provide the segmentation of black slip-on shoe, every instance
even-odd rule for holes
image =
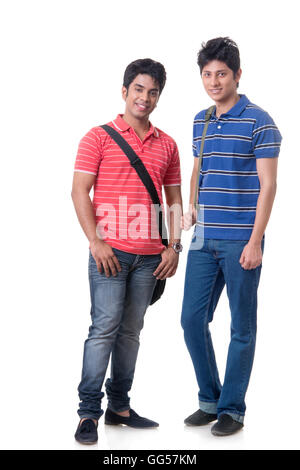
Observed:
[[[96,426],[93,420],[93,419],[86,419],[79,423],[75,435],[75,439],[79,442],[83,444],[94,444],[97,442],[98,438],[98,434],[97,430],[98,424]]]
[[[197,410],[197,411],[185,419],[184,422],[186,425],[195,426],[202,426],[208,424],[213,421],[217,420],[217,414],[210,414],[205,412],[200,409]]]
[[[213,435],[218,436],[226,436],[231,435],[237,432],[243,428],[243,423],[234,420],[231,416],[224,413],[223,415],[222,413],[218,419],[218,422],[213,425],[211,431]]]
[[[125,425],[136,428],[146,428],[157,427],[160,425],[155,422],[144,417],[139,416],[133,409],[129,409],[130,416],[128,417],[122,416],[115,413],[108,408],[105,413],[105,424],[114,425],[124,424]]]

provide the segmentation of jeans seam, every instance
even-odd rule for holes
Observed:
[[[240,399],[242,398],[244,393],[242,387],[243,383],[244,384],[246,373],[246,358],[244,359],[243,368],[243,375],[242,380],[240,386]],[[251,329],[252,331],[251,324],[252,320],[253,322],[253,318],[249,315],[247,324],[248,326],[248,335],[251,341],[255,341],[252,334]],[[255,279],[253,285],[253,289],[254,287],[251,297],[252,300],[254,297],[255,291],[257,296],[257,290],[258,286],[257,279],[257,270],[255,273]],[[252,364],[254,359],[254,357],[252,360]],[[248,359],[249,362],[249,356],[247,359]],[[252,308],[251,311],[253,310]]]
[[[91,275],[89,275],[90,292],[91,298],[91,310],[94,314],[94,303],[93,299],[94,297],[94,293],[93,280]],[[91,318],[92,324],[93,326],[93,317],[91,314]]]
[[[209,308],[211,301],[213,293],[213,292],[216,282],[218,276],[221,268],[219,268],[213,282],[212,287],[210,292],[206,310],[205,315],[205,326],[206,324],[208,329],[209,328],[208,323],[208,316]],[[205,335],[205,344],[206,352],[208,359],[209,368],[212,380],[214,383],[214,387],[215,385],[215,380],[212,371],[212,366],[211,366],[209,350],[208,346],[207,335]]]

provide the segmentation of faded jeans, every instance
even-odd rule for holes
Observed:
[[[184,338],[193,363],[199,388],[199,407],[205,412],[219,415],[224,413],[231,415],[236,421],[243,422],[246,407],[245,402],[245,396],[249,381],[253,363],[256,339],[257,313],[257,292],[262,265],[250,270],[246,270],[241,267],[239,260],[247,240],[220,240],[206,239],[202,241],[203,246],[199,245],[199,239],[194,240],[198,245],[195,250],[192,243],[188,254],[181,322],[184,332]],[[229,345],[225,375],[223,385],[220,382],[209,326],[222,291],[226,284],[231,314],[231,340]],[[264,247],[264,238],[262,244],[262,251]]]
[[[105,384],[108,401],[108,406],[114,413],[130,409],[128,393],[132,385],[139,346],[139,335],[144,323],[144,315],[150,303],[156,282],[156,278],[153,273],[161,260],[161,255],[138,255],[125,252],[113,248],[122,269],[116,276],[106,277],[104,273],[100,274],[95,261],[90,251],[89,258],[89,273],[91,304],[91,318],[92,322],[84,348],[82,375],[78,389],[80,401],[78,412],[79,416],[97,419],[103,414],[100,403],[105,393],[101,391],[108,365],[111,357],[111,368],[110,375]]]

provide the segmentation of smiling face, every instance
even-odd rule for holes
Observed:
[[[201,74],[204,87],[209,96],[217,103],[221,104],[231,100],[235,96],[237,95],[237,85],[240,79],[241,75],[241,69],[234,75],[233,71],[223,62],[217,60],[213,60],[204,66]]]
[[[133,118],[140,120],[147,120],[149,116],[156,106],[159,98],[159,88],[158,84],[150,75],[146,74],[138,74],[129,86],[127,90],[123,85],[122,92],[122,96],[126,103],[126,107],[125,114],[129,115]]]

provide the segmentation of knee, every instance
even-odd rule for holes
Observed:
[[[186,317],[182,311],[181,318],[181,320],[180,321],[182,329],[185,330],[186,324]]]
[[[183,311],[181,317],[181,325],[185,333],[187,333],[194,330],[195,328],[199,329],[199,327],[202,328],[202,326],[203,322],[199,322],[199,318],[196,314],[191,312]]]
[[[137,321],[133,324],[121,324],[118,330],[118,335],[126,336],[126,337],[134,339],[139,339],[140,332],[142,329],[144,325],[144,319],[139,319],[141,320]]]
[[[93,322],[89,329],[88,339],[105,339],[110,338],[114,339],[116,336],[119,328],[120,322],[119,323],[111,322],[103,322],[95,323]]]
[[[191,313],[191,309],[190,307],[186,305],[185,299],[184,299],[182,307],[181,318],[180,322],[183,329],[183,330],[187,329],[189,324],[190,324],[192,316]]]
[[[210,320],[208,317],[209,313],[204,309],[199,307],[198,305],[193,308],[184,308],[183,306],[181,317],[181,325],[184,331],[185,335],[191,335],[198,334],[202,332],[207,331]]]

